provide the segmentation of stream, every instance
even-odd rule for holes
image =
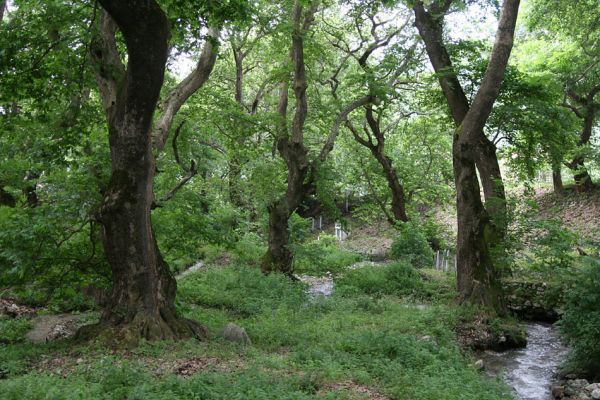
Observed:
[[[506,351],[501,353],[487,351],[482,354],[486,371],[491,376],[502,376],[507,385],[514,389],[517,399],[526,400],[547,400],[552,399],[551,392],[551,384],[556,380],[555,375],[558,365],[563,361],[567,354],[567,349],[560,344],[557,328],[549,324],[543,323],[526,323],[528,343],[525,348]]]
[[[487,351],[481,354],[487,374],[492,377],[501,376],[507,385],[513,389],[518,400],[552,400],[551,385],[556,379],[555,375],[558,366],[565,358],[567,354],[567,349],[561,345],[556,328],[552,324],[530,322],[525,324],[527,332],[528,345],[524,348],[501,352]],[[307,291],[313,298],[321,296],[330,297],[333,291],[334,283],[331,276],[315,277],[303,275],[297,277],[308,285]],[[353,268],[359,268],[368,265],[358,264]]]

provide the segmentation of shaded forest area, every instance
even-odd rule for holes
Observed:
[[[140,0],[52,1],[1,0],[0,4],[0,398],[288,399],[503,399],[515,396],[504,382],[488,377],[479,352],[524,347],[527,342],[523,319],[555,323],[567,348],[559,376],[600,379],[600,144],[600,4],[595,0],[461,0],[341,1],[286,0],[281,2]],[[555,397],[579,395],[585,389],[553,380]]]

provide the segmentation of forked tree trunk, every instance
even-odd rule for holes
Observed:
[[[288,222],[291,215],[300,205],[313,186],[307,179],[311,166],[308,160],[308,151],[304,144],[303,128],[307,114],[307,101],[306,96],[307,84],[304,57],[303,35],[311,24],[315,9],[312,7],[303,14],[301,2],[297,0],[294,4],[292,14],[293,29],[290,56],[293,67],[293,87],[296,103],[295,111],[290,133],[287,124],[288,88],[287,82],[281,85],[278,109],[281,124],[277,146],[278,151],[286,163],[287,169],[287,189],[284,195],[269,206],[269,230],[268,249],[262,260],[261,268],[264,273],[281,272],[293,277],[293,256],[289,247],[289,239]],[[322,151],[323,157],[327,156],[326,152]]]
[[[442,7],[434,3],[428,13],[421,1],[416,2],[414,8],[418,29],[425,42],[428,54],[437,73],[442,74],[439,80],[458,126],[455,133],[453,143],[453,166],[457,196],[457,218],[458,222],[457,243],[457,263],[458,287],[461,301],[483,305],[494,310],[499,314],[505,313],[499,277],[500,273],[494,264],[492,250],[495,243],[501,239],[504,228],[499,224],[493,223],[488,212],[481,201],[479,184],[476,171],[477,157],[486,156],[486,151],[481,151],[482,143],[482,132],[491,112],[502,82],[512,47],[519,4],[519,0],[505,0],[503,5],[495,42],[486,72],[473,102],[469,107],[459,82],[453,73],[452,66],[442,40],[442,22],[438,15],[444,15],[452,1],[446,1]],[[488,166],[493,170],[494,166],[491,162]]]
[[[413,8],[419,33],[424,42],[428,56],[438,76],[439,83],[446,98],[451,114],[456,126],[460,127],[471,106],[459,81],[455,72],[443,39],[443,17],[452,3],[452,0],[445,0],[440,2],[433,2],[429,11],[426,11],[422,1],[417,1]],[[482,127],[480,131],[474,132],[473,157],[481,179],[484,195],[486,208],[492,217],[493,221],[502,237],[506,231],[507,217],[505,190],[496,152],[496,147],[486,136]]]
[[[198,324],[178,317],[174,306],[176,282],[158,249],[152,228],[150,212],[154,198],[153,183],[155,164],[152,148],[151,127],[152,119],[163,81],[170,33],[167,18],[154,0],[127,1],[115,0],[100,0],[101,5],[115,22],[124,35],[128,53],[128,67],[120,82],[104,82],[102,77],[98,75],[101,91],[109,85],[119,88],[114,101],[107,109],[109,124],[109,138],[112,174],[98,218],[103,227],[103,244],[108,261],[111,267],[113,284],[112,293],[98,325],[87,327],[78,333],[83,338],[99,334],[134,343],[139,339],[175,339],[193,336],[200,336],[206,333]],[[108,58],[110,54],[99,53],[95,56]],[[106,14],[102,23],[111,25]],[[96,50],[101,52],[101,46]]]

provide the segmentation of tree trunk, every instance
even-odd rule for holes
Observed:
[[[505,236],[508,224],[508,220],[505,190],[502,176],[496,152],[496,146],[485,135],[483,131],[478,135],[477,151],[475,151],[475,163],[480,175],[485,201],[485,207],[498,231],[500,240]]]
[[[2,183],[0,181],[0,206],[5,206],[13,208],[16,206],[16,200],[13,195],[5,190]]]
[[[590,175],[584,165],[585,159],[582,154],[576,157],[575,157],[569,165],[569,168],[574,171],[574,179],[577,191],[590,191],[593,187],[593,183]],[[596,105],[593,101],[593,95],[586,102],[586,111],[583,117],[583,126],[578,146],[584,146],[588,144],[592,134],[596,111]]]
[[[479,185],[475,167],[473,146],[463,139],[465,135],[463,131],[455,135],[453,147],[453,165],[457,195],[457,220],[458,224],[457,241],[457,283],[461,302],[467,302],[482,305],[504,314],[504,307],[498,273],[493,265],[490,252],[490,247],[497,238],[487,213],[481,201]]]
[[[98,218],[103,227],[103,245],[112,273],[113,286],[110,299],[102,314],[100,324],[80,330],[79,337],[83,338],[103,334],[110,338],[135,343],[140,339],[175,339],[193,336],[205,336],[206,332],[198,324],[178,317],[174,306],[176,282],[158,249],[151,223],[150,213],[154,198],[153,185],[155,162],[152,150],[151,127],[154,112],[162,85],[168,53],[169,28],[167,18],[154,0],[129,1],[113,0],[100,0],[101,4],[123,33],[128,50],[128,63],[126,72],[120,82],[111,82],[112,87],[118,87],[117,95],[102,90],[106,85],[100,86],[105,101],[115,95],[116,101],[106,108],[109,122],[109,139],[112,173]],[[99,81],[110,78],[98,76]]]
[[[416,19],[416,25],[425,45],[427,53],[436,73],[450,110],[453,119],[457,128],[461,125],[471,106],[457,77],[443,40],[443,17],[452,3],[446,0],[441,7],[433,3],[429,12],[424,9],[423,2],[418,1],[413,8]],[[487,138],[482,127],[480,131],[474,133],[476,140],[474,144],[474,158],[482,183],[486,207],[502,236],[506,232],[507,216],[505,190],[497,157],[495,145]]]
[[[562,180],[561,166],[559,162],[558,164],[553,165],[552,170],[552,176],[554,193],[558,195],[562,195],[564,191],[564,188]]]
[[[229,198],[230,202],[237,207],[243,208],[244,204],[240,186],[241,169],[240,162],[237,156],[229,155],[228,162],[228,176]]]
[[[457,126],[453,142],[453,166],[457,197],[457,217],[458,221],[457,244],[457,282],[461,301],[487,306],[501,315],[505,313],[499,277],[500,272],[494,263],[492,253],[495,242],[501,240],[504,229],[497,224],[493,223],[480,198],[480,189],[476,171],[476,162],[479,157],[495,157],[495,153],[490,146],[483,147],[482,133],[500,89],[512,48],[519,4],[519,0],[505,0],[503,6],[495,41],[489,63],[479,89],[470,108],[454,72],[449,57],[443,43],[442,20],[437,15],[444,15],[451,3],[447,0],[441,9],[438,3],[433,3],[428,13],[421,1],[415,2],[414,10],[419,31],[425,42],[428,54],[437,73]],[[495,167],[494,163],[485,164],[492,172]]]
[[[395,170],[392,166],[392,160],[384,154],[376,149],[372,149],[371,151],[381,166],[382,168],[392,195],[392,213],[396,221],[408,222],[408,217],[406,213],[406,206],[404,189],[400,182]]]
[[[268,250],[263,258],[261,266],[264,273],[279,272],[283,273],[289,276],[293,276],[293,255],[289,248],[289,231],[288,222],[291,214],[284,201],[279,201],[269,206],[269,221],[268,244]]]
[[[287,188],[284,196],[269,206],[269,235],[267,252],[263,258],[261,267],[264,273],[269,273],[275,271],[284,273],[289,276],[293,276],[293,256],[289,248],[288,220],[291,215],[300,205],[313,186],[307,179],[312,166],[308,160],[308,151],[303,142],[303,129],[308,109],[306,96],[307,84],[304,57],[303,35],[311,24],[315,10],[313,6],[303,14],[301,1],[297,0],[294,4],[292,14],[293,29],[290,55],[293,66],[293,87],[296,103],[295,111],[290,133],[288,131],[287,122],[288,88],[287,82],[281,85],[278,108],[281,126],[279,136],[276,143],[278,151],[286,163],[287,169]]]

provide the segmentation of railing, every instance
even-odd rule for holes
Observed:
[[[449,250],[437,250],[434,257],[434,261],[435,269],[447,272],[450,271],[456,271],[456,255]]]

